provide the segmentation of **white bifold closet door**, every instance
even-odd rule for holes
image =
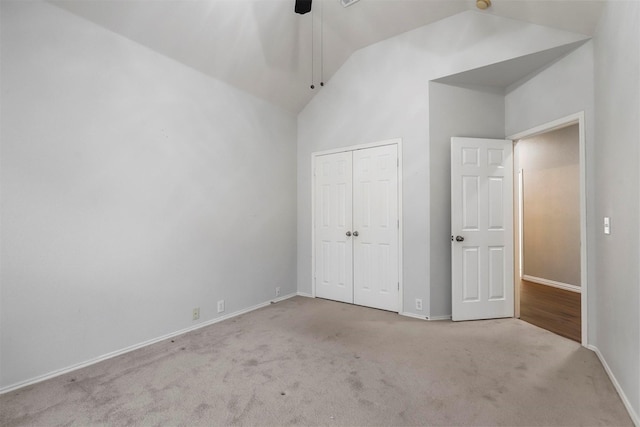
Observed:
[[[353,264],[352,231],[352,152],[344,152],[316,157],[315,172],[315,260],[316,296],[333,300],[353,303]]]
[[[339,153],[317,156],[315,164],[315,274],[316,296],[329,299],[393,311],[398,311],[399,279],[398,249],[399,240],[398,183],[398,163],[397,145],[382,146]]]

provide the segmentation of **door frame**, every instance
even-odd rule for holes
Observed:
[[[586,166],[585,112],[582,111],[551,121],[512,135],[506,138],[513,140],[515,145],[518,140],[528,138],[572,125],[578,123],[579,145],[579,166],[580,218],[580,255],[581,269],[580,273],[581,311],[581,343],[583,347],[588,347],[588,300],[587,233]],[[516,304],[515,309],[516,318],[520,313],[520,289],[519,291],[521,264],[521,248],[522,242],[520,238],[519,245],[514,245],[514,251],[518,252],[514,258],[519,264],[514,270],[514,295]],[[520,188],[518,188],[518,198],[520,198]],[[522,228],[521,221],[518,229]]]
[[[360,144],[321,151],[311,153],[311,195],[312,199],[311,222],[311,242],[312,248],[311,253],[312,261],[312,289],[311,296],[316,299],[316,269],[315,236],[315,203],[316,199],[315,188],[316,183],[315,174],[315,166],[316,158],[320,156],[384,146],[393,145],[397,145],[398,167],[398,218],[399,222],[398,226],[398,280],[399,284],[398,295],[398,313],[404,313],[403,300],[403,214],[402,205],[403,207],[402,179],[403,175],[402,170],[403,165],[402,142],[400,137],[376,142]]]

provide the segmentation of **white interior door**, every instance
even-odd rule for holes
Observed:
[[[469,138],[451,138],[452,257],[452,320],[467,320],[506,317],[512,317],[514,312],[513,253],[513,141]]]
[[[394,311],[398,311],[399,276],[398,255],[398,157],[396,144],[353,151],[353,205],[354,291],[354,304]]]
[[[352,226],[352,152],[347,152],[318,156],[315,161],[315,272],[316,296],[339,301],[353,303],[353,243],[351,234]]]

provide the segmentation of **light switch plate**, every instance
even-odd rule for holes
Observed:
[[[610,217],[604,217],[604,234],[609,235],[611,234],[610,225]]]

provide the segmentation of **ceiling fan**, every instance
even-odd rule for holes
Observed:
[[[294,12],[302,15],[311,12],[312,7],[312,0],[295,0]],[[323,76],[323,55],[324,51],[322,43],[323,41],[323,20],[322,15],[323,7],[321,7],[320,28],[321,26],[320,49],[320,66],[321,70],[320,83],[320,87],[324,86]],[[315,90],[314,77],[314,69],[313,58],[314,56],[313,29],[312,25],[311,34],[311,43],[312,47],[311,52],[311,81],[310,88]],[[347,7],[359,1],[360,0],[339,0],[343,7]],[[322,0],[321,1],[321,6],[323,5]]]

